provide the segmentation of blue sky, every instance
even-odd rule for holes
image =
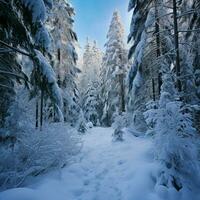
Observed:
[[[78,36],[81,47],[85,46],[86,39],[88,36],[90,40],[97,40],[98,45],[99,45],[102,49],[106,41],[106,34],[107,34],[112,15],[112,14],[114,10],[118,10],[120,12],[122,20],[126,33],[126,38],[129,31],[130,19],[130,13],[127,12],[128,4],[129,0],[71,0],[71,2],[75,9],[76,14],[75,19],[74,29],[76,32]]]

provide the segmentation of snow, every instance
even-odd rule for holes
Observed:
[[[124,136],[125,140],[123,143],[117,142],[112,142],[112,135],[114,131],[112,128],[92,128],[87,134],[83,136],[84,145],[81,153],[77,157],[76,162],[54,175],[50,174],[38,182],[31,185],[27,188],[12,189],[1,193],[0,198],[2,200],[41,200],[45,199],[52,200],[90,200],[94,199],[99,200],[121,199],[125,200],[137,198],[141,195],[144,197],[149,193],[151,193],[151,187],[149,185],[153,187],[153,182],[150,174],[158,167],[152,162],[152,156],[151,151],[152,145],[150,140],[142,138],[135,138],[134,136],[127,134]]]
[[[47,59],[43,56],[41,52],[37,50],[35,50],[36,55],[36,59],[37,58],[40,65],[38,66],[40,71],[43,76],[47,79],[48,83],[52,83],[56,82],[56,75],[53,69],[49,63],[48,63]]]
[[[129,2],[128,11],[132,10],[135,6],[136,2],[135,0],[130,0]]]
[[[34,38],[35,38],[35,45],[41,46],[44,47],[45,50],[48,50],[50,47],[51,41],[49,33],[45,27],[44,27],[41,23],[39,28],[38,28]]]
[[[50,86],[49,88],[56,103],[58,107],[57,108],[59,117],[62,122],[62,118],[61,111],[58,109],[61,109],[63,105],[61,93],[61,91],[57,83],[56,75],[53,69],[46,58],[43,55],[40,51],[36,50],[35,51],[35,60],[39,71],[43,77],[44,79]]]
[[[53,6],[53,0],[44,0],[44,2],[51,10]]]
[[[133,86],[131,87],[135,89],[140,87],[143,81],[143,80],[139,71],[138,70],[132,84]]]
[[[28,8],[32,13],[33,22],[35,23],[36,21],[40,21],[40,19],[43,23],[45,21],[46,17],[46,10],[45,5],[43,0],[21,0],[23,4],[27,7],[28,7]]]
[[[34,125],[30,122],[34,120],[30,113],[33,111],[29,109],[32,105],[32,109],[34,109],[33,102],[30,102],[29,108],[25,110],[21,109],[16,102],[12,107],[11,113],[12,111],[14,114],[11,119],[8,119],[12,122],[8,124],[10,128],[10,133],[16,137],[17,137],[17,141],[15,143],[14,148],[8,148],[8,145],[1,145],[0,148],[1,155],[0,166],[0,189],[5,190],[6,188],[17,187],[21,186],[31,175],[37,174],[41,174],[63,167],[67,163],[71,163],[75,155],[80,152],[82,145],[81,141],[80,136],[76,130],[72,128],[68,125],[62,123],[58,123],[44,124],[43,130],[35,130]],[[22,106],[27,101],[23,101]],[[20,96],[21,100],[24,96]],[[22,123],[22,126],[17,124]],[[23,122],[21,121],[23,118]]]
[[[151,8],[148,13],[147,18],[145,24],[145,28],[148,28],[152,26],[155,22],[155,8]]]
[[[81,153],[76,158],[75,162],[61,171],[49,174],[44,177],[40,180],[34,183],[34,182],[27,188],[21,188],[8,190],[0,193],[0,200],[42,200],[46,199],[51,200],[129,200],[136,200],[140,199],[145,200],[171,200],[180,199],[183,194],[160,185],[155,185],[156,181],[156,177],[160,171],[160,166],[153,158],[153,144],[150,138],[136,137],[126,131],[124,137],[124,142],[112,142],[112,135],[114,131],[112,128],[97,128],[90,129],[87,134],[83,136],[84,145]],[[188,194],[187,197],[189,200]]]

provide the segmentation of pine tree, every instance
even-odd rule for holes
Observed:
[[[112,20],[109,29],[107,36],[107,41],[105,45],[106,51],[104,56],[103,61],[101,72],[101,97],[103,101],[104,107],[102,119],[102,123],[107,126],[110,126],[114,120],[115,115],[117,115],[125,111],[125,89],[124,84],[125,76],[127,69],[128,62],[127,61],[127,56],[124,41],[124,31],[119,14],[116,10],[113,14]]]
[[[10,187],[19,187],[28,176],[36,176],[51,169],[56,167],[61,168],[65,165],[69,158],[69,155],[73,155],[78,149],[75,143],[79,142],[76,137],[76,131],[69,126],[60,123],[50,124],[51,128],[44,127],[46,130],[42,132],[35,130],[34,118],[36,114],[36,125],[42,127],[47,105],[51,103],[54,110],[53,116],[62,122],[63,94],[58,85],[64,86],[57,82],[57,71],[53,70],[55,59],[52,45],[50,33],[55,24],[51,27],[47,26],[47,22],[53,21],[55,16],[53,11],[55,11],[58,1],[46,0],[12,0],[4,1],[0,1],[0,86],[0,103],[6,106],[0,109],[1,132],[0,138],[2,159],[1,160],[0,184],[2,189]],[[63,10],[67,10],[67,15],[68,27],[66,34],[69,38],[64,49],[67,53],[67,57],[68,73],[71,75],[73,88],[69,85],[69,92],[76,90],[74,83],[74,78],[79,70],[75,67],[76,57],[75,49],[71,40],[76,37],[75,33],[71,30],[72,21],[71,17],[73,10],[70,5],[65,3]],[[77,119],[82,115],[79,109],[76,114]],[[18,85],[23,83],[28,88],[24,88]],[[75,112],[75,108],[70,109]],[[75,118],[72,119],[77,122]]]
[[[177,89],[175,88],[174,77],[172,72],[170,72],[170,67],[165,60],[162,69],[163,79],[163,83],[161,89],[161,94],[158,106],[158,108],[152,108],[145,112],[145,115],[147,123],[153,130],[154,135],[155,151],[155,156],[157,160],[161,163],[162,167],[162,172],[159,174],[156,187],[161,187],[163,186],[169,188],[173,187],[178,191],[184,187],[190,187],[193,183],[197,184],[198,178],[193,174],[197,174],[198,168],[198,155],[197,144],[195,140],[197,139],[197,132],[193,125],[192,117],[188,110],[191,110],[190,106],[183,104],[180,100]],[[192,182],[186,181],[188,180]]]
[[[84,94],[87,89],[87,86],[91,84],[93,82],[99,82],[99,78],[100,70],[102,59],[102,54],[101,50],[97,47],[97,44],[95,40],[93,44],[90,44],[89,40],[87,40],[87,41],[83,55],[82,74],[81,72],[79,83],[81,84],[79,84],[81,91],[82,94]]]
[[[176,88],[178,88],[180,95],[184,102],[194,104],[198,102],[196,95],[195,77],[191,51],[190,42],[186,39],[185,35],[194,31],[188,29],[190,19],[189,15],[197,12],[192,9],[192,3],[187,1],[177,1],[153,0],[151,1],[130,1],[129,9],[131,10],[134,8],[131,26],[131,31],[129,37],[129,41],[134,41],[129,53],[129,58],[134,57],[134,62],[129,73],[129,87],[130,91],[129,96],[129,112],[136,112],[134,120],[136,127],[142,119],[142,114],[145,109],[146,103],[151,100],[155,102],[159,99],[160,93],[160,87],[162,83],[161,78],[161,67],[163,59],[173,68],[176,79]],[[143,105],[139,103],[143,101]],[[173,16],[173,22],[171,19]]]
[[[90,79],[91,77],[89,75],[90,72],[89,72],[92,67],[92,58],[91,60],[92,52],[92,45],[90,43],[88,37],[87,40],[86,44],[84,48],[83,56],[82,57],[81,74],[79,78],[79,86],[81,93],[81,99],[87,89],[88,84],[90,83]]]
[[[78,57],[76,51],[77,40],[77,36],[73,29],[73,22],[74,10],[68,1],[60,0],[56,0],[54,3],[54,7],[52,13],[53,17],[50,18],[48,24],[49,24],[49,28],[53,38],[53,47],[51,50],[52,57],[51,59],[54,65],[59,85],[62,91],[63,105],[63,109],[62,111],[64,115],[64,121],[69,123],[73,126],[80,126],[76,124],[81,124],[84,120],[81,109],[79,103],[79,93],[77,85],[77,78],[80,71],[77,67],[77,61]]]
[[[23,72],[22,67],[19,62],[19,59],[17,59],[17,55],[20,54],[27,56],[31,59],[34,64],[34,68],[32,69],[31,82],[34,87],[34,93],[36,93],[40,90],[50,97],[52,101],[55,105],[57,112],[62,106],[62,101],[56,79],[55,74],[52,69],[47,60],[42,53],[46,53],[49,51],[50,43],[50,39],[49,34],[45,26],[45,22],[47,17],[47,11],[52,5],[46,1],[41,0],[35,1],[30,0],[14,1],[6,1],[1,1],[0,3],[2,20],[1,21],[1,39],[0,44],[2,48],[3,52],[1,55],[1,74],[3,74],[1,88],[3,86],[2,95],[0,96],[7,97],[7,101],[5,102],[5,106],[1,112],[2,121],[4,121],[8,108],[13,97],[16,81],[21,79],[27,81],[28,83],[28,79]],[[21,49],[27,51],[25,52],[21,50]],[[4,67],[7,65],[8,67]],[[17,48],[19,47],[22,49]]]
[[[100,119],[101,107],[101,103],[99,95],[99,77],[102,58],[102,54],[101,50],[97,47],[96,41],[91,45],[89,41],[87,40],[83,57],[82,73],[80,77],[80,83],[79,83],[81,91],[81,103],[85,117],[88,122],[92,122],[95,126],[99,124]]]
[[[83,102],[83,108],[85,119],[86,117],[87,122],[93,122],[91,123],[95,126],[99,125],[100,117],[99,109],[100,107],[100,101],[98,91],[98,82],[92,82],[87,86],[87,90],[85,94],[84,93]]]

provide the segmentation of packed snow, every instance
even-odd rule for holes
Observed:
[[[112,128],[91,128],[87,134],[83,136],[83,148],[79,155],[76,157],[75,162],[61,170],[41,177],[36,181],[30,180],[32,184],[25,188],[11,189],[0,193],[0,200],[84,200],[157,200],[170,200],[181,199],[182,192],[177,192],[171,189],[167,192],[167,190],[164,186],[155,187],[155,178],[159,170],[160,166],[153,158],[153,144],[150,138],[141,137],[137,137],[125,131],[123,142],[114,142],[112,135],[114,131]],[[186,195],[187,200],[190,198]]]
[[[140,137],[136,137],[132,134],[125,131],[123,142],[114,142],[112,135],[114,131],[112,128],[92,128],[83,138],[84,145],[82,150],[79,155],[75,158],[75,162],[60,171],[54,172],[29,182],[33,183],[26,188],[21,188],[11,189],[0,193],[0,200],[67,200],[140,200],[164,200],[190,199],[194,200],[196,198],[188,198],[192,195],[187,191],[178,192],[174,189],[168,189],[163,186],[155,185],[156,177],[160,170],[160,166],[153,158],[153,144],[151,138]]]

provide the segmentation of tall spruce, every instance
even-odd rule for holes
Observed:
[[[102,112],[101,105],[101,99],[99,95],[99,87],[100,81],[99,77],[100,73],[100,69],[102,60],[102,54],[101,50],[97,47],[97,44],[95,40],[93,44],[92,44],[87,40],[84,53],[83,56],[82,73],[80,77],[80,81],[81,99],[81,104],[83,109],[84,115],[87,121],[88,122],[92,122],[95,126],[99,124],[100,118]]]
[[[57,83],[55,74],[44,55],[48,53],[50,46],[50,37],[45,25],[47,17],[47,12],[53,5],[49,2],[41,0],[36,1],[28,0],[19,0],[15,1],[9,0],[9,1],[0,1],[1,13],[1,24],[0,28],[1,32],[0,44],[2,49],[1,56],[1,83],[2,93],[1,97],[7,97],[6,100],[1,100],[4,105],[1,114],[1,118],[2,126],[5,119],[9,105],[14,96],[16,81],[23,80],[28,81],[28,77],[23,72],[23,66],[19,63],[18,55],[23,55],[28,56],[33,63],[33,67],[30,79],[34,93],[38,93],[38,91],[42,91],[41,94],[44,92],[51,100],[55,106],[58,113],[62,105],[62,101]]]
[[[116,10],[113,14],[112,20],[109,29],[107,36],[107,41],[105,45],[106,51],[103,60],[101,71],[101,96],[104,106],[102,120],[102,124],[107,125],[105,126],[110,126],[114,121],[115,116],[120,114],[125,111],[125,86],[124,82],[126,74],[128,64],[127,57],[127,52],[125,48],[124,39],[124,31],[119,14]]]
[[[53,40],[53,45],[51,51],[51,56],[52,54],[51,60],[53,64],[57,77],[58,81],[58,85],[59,85],[62,91],[63,105],[63,110],[62,110],[64,117],[64,121],[69,123],[73,126],[80,126],[84,120],[81,109],[79,103],[79,98],[80,98],[78,89],[77,84],[78,73],[81,71],[77,67],[77,62],[78,56],[76,52],[76,45],[78,45],[77,36],[73,29],[73,25],[74,21],[73,18],[75,14],[73,7],[67,2],[69,1],[59,0],[54,1],[54,6],[52,10],[52,16],[49,20],[49,29],[51,33]],[[52,116],[51,112],[54,109],[50,109],[49,115]]]

